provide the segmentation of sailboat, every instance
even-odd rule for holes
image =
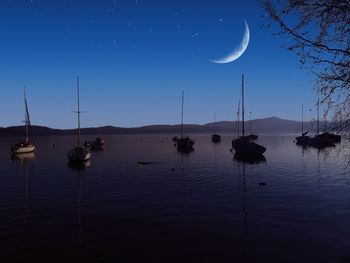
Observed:
[[[91,156],[91,154],[87,148],[81,146],[80,137],[80,103],[79,84],[79,75],[77,78],[77,103],[78,107],[77,109],[78,121],[77,140],[77,145],[74,149],[70,150],[67,154],[67,156],[70,162],[76,163],[80,163],[85,162],[89,160]]]
[[[216,133],[216,128],[217,124],[216,119],[216,112],[214,115],[214,121],[215,119],[214,126],[214,133],[211,137],[212,142],[215,143],[219,143],[221,141],[221,137],[220,135]]]
[[[211,137],[213,143],[217,143],[221,142],[221,136],[217,134],[213,134]]]
[[[93,141],[86,141],[84,144],[85,147],[92,150],[103,150],[105,141],[101,135],[100,128],[99,129],[99,136]]]
[[[304,120],[303,115],[304,115],[303,112],[303,103],[302,106],[302,125],[301,127],[302,135],[295,138],[296,142],[297,145],[306,146],[310,145],[311,141],[311,140],[310,136],[307,136],[307,135],[309,131],[304,132],[304,123],[303,118]]]
[[[183,125],[184,107],[184,91],[182,91],[182,106],[181,123],[181,137],[176,141],[177,147],[178,149],[183,150],[189,150],[193,149],[194,141],[189,138],[190,137],[184,136],[183,131]]]
[[[30,124],[30,120],[27,102],[25,88],[24,86],[24,94],[25,114],[25,121],[24,119],[25,127],[26,137],[25,141],[18,143],[12,146],[11,149],[14,154],[22,154],[27,153],[34,152],[36,149],[34,145],[30,140],[29,142],[28,132]]]
[[[244,76],[242,73],[242,92],[241,96],[242,100],[242,136],[232,141],[232,147],[235,151],[236,154],[243,155],[249,155],[256,156],[261,155],[266,151],[266,147],[263,146],[258,144],[251,141],[248,136],[245,136],[244,121]]]
[[[326,131],[326,127],[324,128],[324,132],[321,134],[319,134],[319,108],[320,102],[318,99],[317,108],[317,128],[316,135],[311,139],[310,144],[312,146],[318,149],[322,149],[328,147],[335,147],[335,143],[337,143],[341,141],[341,136],[339,135],[333,134]],[[324,119],[324,123],[326,122]]]
[[[103,138],[99,136],[100,137],[98,137],[93,141],[86,141],[84,144],[85,147],[92,150],[102,150],[104,147],[104,142],[105,142]]]

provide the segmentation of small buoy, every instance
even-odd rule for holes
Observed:
[[[56,148],[56,144],[54,142],[53,147],[54,148]]]
[[[230,150],[231,154],[232,152],[232,147]]]
[[[266,183],[264,182],[259,182],[259,185],[262,186],[266,186]]]
[[[175,171],[174,167],[173,169],[172,167],[171,171]]]

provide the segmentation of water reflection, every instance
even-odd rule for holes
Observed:
[[[250,171],[256,170],[250,168],[256,167],[257,174],[259,177],[259,164],[266,163],[266,158],[262,155],[244,155],[235,153],[234,155],[234,159],[237,163],[237,167],[238,171],[237,173],[240,177],[242,190],[242,205],[243,225],[245,234],[245,238],[248,238],[248,202],[248,188],[249,184],[247,182],[247,167],[248,165]],[[267,184],[264,182],[260,182],[259,185],[261,186]]]
[[[186,154],[184,155],[188,155],[194,152],[194,148],[192,147],[188,147],[190,148],[177,148],[178,153],[182,154],[180,155]]]
[[[89,159],[88,161],[81,163],[74,163],[68,162],[68,167],[73,171],[75,171],[77,177],[76,198],[77,221],[78,227],[78,241],[81,242],[83,238],[83,233],[82,212],[82,196],[83,178],[86,168],[89,168],[91,164]]]
[[[247,202],[247,193],[246,174],[246,163],[242,161],[241,165],[238,165],[238,174],[240,175],[242,188],[242,206],[243,222],[245,234],[247,234],[248,229],[248,225],[247,223],[248,219]]]
[[[21,166],[25,179],[25,198],[26,202],[25,205],[24,220],[24,224],[25,224],[29,221],[31,213],[30,205],[31,193],[31,171],[35,156],[34,152],[29,153],[15,154],[11,155],[11,157],[12,165],[17,163]]]
[[[34,152],[29,152],[31,153],[14,154],[11,155],[11,160],[15,162],[18,161],[20,162],[21,166],[28,166],[33,160],[34,162],[35,154]]]
[[[266,159],[264,155],[244,155],[235,153],[234,156],[234,160],[244,163],[253,164],[266,163]]]
[[[69,169],[77,171],[84,171],[85,169],[90,167],[91,165],[91,161],[89,160],[85,162],[68,162],[67,166],[68,166]]]
[[[68,252],[81,256],[80,261],[97,262],[101,255],[107,263],[117,260],[119,251],[126,251],[124,255],[135,255],[135,260],[125,257],[126,261],[169,261],[168,255],[178,256],[172,261],[214,261],[221,257],[226,261],[253,262],[263,258],[272,262],[285,262],[295,255],[295,251],[305,256],[301,261],[324,261],[330,256],[347,256],[349,251],[347,242],[349,235],[349,170],[344,163],[346,157],[343,149],[339,155],[332,149],[320,151],[296,147],[289,138],[275,137],[262,137],[262,142],[270,147],[264,158],[248,158],[228,153],[230,135],[224,135],[222,144],[212,144],[205,134],[196,136],[196,152],[182,152],[172,148],[170,143],[161,143],[162,137],[144,136],[141,148],[139,136],[111,136],[105,151],[99,152],[92,161],[81,165],[67,164],[65,155],[75,137],[53,136],[42,140],[38,153],[11,157],[7,150],[0,153],[0,205],[1,209],[0,224],[0,247],[15,259],[4,258],[4,262],[15,262],[32,261],[45,250],[50,251],[57,243],[57,251],[68,251],[61,261],[73,261]],[[138,160],[156,161],[157,165],[139,166]],[[7,149],[9,142],[0,140],[0,148]],[[279,253],[275,254],[277,243]],[[52,148],[53,143],[60,147]],[[96,251],[100,251],[97,259]]]

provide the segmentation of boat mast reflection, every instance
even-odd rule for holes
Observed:
[[[242,206],[243,222],[245,234],[247,234],[248,230],[248,209],[247,192],[248,194],[247,188],[246,165],[258,166],[262,163],[266,163],[266,158],[262,155],[245,155],[237,154],[238,153],[234,154],[234,160],[237,162],[238,166],[238,174],[240,175],[242,187]],[[258,172],[259,174],[259,170],[258,168]]]
[[[12,164],[18,163],[23,169],[23,172],[25,176],[25,197],[26,203],[25,207],[24,224],[26,224],[29,220],[31,212],[30,208],[31,190],[31,169],[33,165],[35,157],[34,151],[29,153],[15,154],[11,155],[11,160]]]
[[[68,166],[70,170],[75,171],[78,179],[76,193],[76,204],[77,214],[78,234],[78,241],[81,242],[83,238],[83,233],[82,212],[82,197],[83,177],[85,171],[89,166],[90,168],[90,160],[86,161],[88,162],[80,163],[74,163],[68,162]]]
[[[177,148],[177,152],[182,155],[188,155],[194,152],[194,148],[193,147],[183,148],[179,147],[181,148]]]
[[[235,153],[234,156],[234,160],[238,161],[239,162],[249,164],[253,164],[266,163],[266,159],[264,155],[244,155]]]

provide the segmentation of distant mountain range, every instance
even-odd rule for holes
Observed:
[[[271,118],[257,119],[245,122],[246,132],[250,134],[250,127],[252,127],[252,133],[256,134],[267,133],[301,133],[301,122],[298,121],[286,120],[275,117],[269,117]],[[101,134],[157,134],[162,133],[173,134],[175,135],[180,133],[180,125],[150,125],[148,126],[144,126],[132,128],[128,128],[109,126],[86,128],[81,129],[82,135]],[[184,134],[195,133],[232,133],[237,132],[237,121],[221,121],[216,123],[210,123],[202,125],[190,124],[184,124]],[[76,129],[57,129],[41,126],[30,126],[30,133],[32,136],[45,135],[67,135],[76,133]],[[20,136],[24,134],[24,126],[11,126],[13,127],[0,128],[0,136]],[[306,130],[315,126],[310,122],[306,122],[304,125],[304,129]],[[320,127],[324,127],[322,125],[320,122]]]

